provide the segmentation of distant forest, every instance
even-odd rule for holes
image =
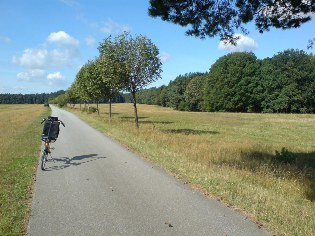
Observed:
[[[62,96],[66,94],[66,91],[62,90],[59,91],[51,93],[31,94],[0,94],[0,104],[40,104],[51,103],[55,103],[55,101],[54,101],[57,97]],[[131,100],[131,96],[128,95],[130,94],[118,94],[116,98],[114,98],[112,102],[117,103],[123,103],[127,100],[129,103]],[[99,101],[99,103],[107,103],[108,99],[104,98],[103,100]]]
[[[65,93],[64,89],[59,91],[51,93],[29,94],[7,94],[9,93],[4,94],[0,94],[0,104],[43,104],[48,103],[49,100],[54,98],[60,95]]]
[[[231,53],[220,58],[213,64],[208,73],[191,73],[179,76],[167,86],[142,90],[137,93],[137,103],[157,105],[168,107],[183,111],[208,111],[215,112],[219,111],[228,112],[285,113],[315,113],[315,56],[300,50],[295,50],[291,49],[279,53],[271,58],[259,60],[253,53],[241,52]]]

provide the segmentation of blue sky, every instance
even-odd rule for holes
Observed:
[[[148,16],[147,11],[149,4],[149,0],[33,0],[0,0],[0,93],[48,93],[69,88],[81,66],[85,64],[89,59],[93,59],[99,55],[97,48],[100,42],[110,35],[117,35],[126,30],[135,35],[143,35],[151,39],[159,49],[163,67],[162,78],[148,87],[166,85],[178,75],[193,72],[206,72],[217,59],[233,51],[253,51],[258,58],[271,57],[281,51],[292,48],[304,50],[310,53],[314,53],[314,49],[306,50],[308,40],[315,37],[315,19],[297,29],[283,30],[272,30],[263,34],[258,33],[252,25],[247,25],[250,32],[247,36],[241,37],[241,41],[236,48],[223,45],[218,38],[208,38],[204,40],[185,35],[185,28]]]

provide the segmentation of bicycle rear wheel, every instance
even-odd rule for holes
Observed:
[[[45,165],[48,157],[48,153],[44,150],[42,153],[41,160],[41,169],[44,170],[45,170]]]

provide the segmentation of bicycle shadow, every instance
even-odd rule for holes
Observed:
[[[95,161],[99,159],[103,159],[108,157],[99,157],[98,154],[88,154],[86,155],[75,156],[71,158],[67,157],[55,158],[49,160],[46,164],[46,165],[45,171],[62,170],[71,167],[80,166],[80,165]]]

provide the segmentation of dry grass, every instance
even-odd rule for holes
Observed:
[[[123,143],[182,179],[199,188],[206,193],[236,208],[243,209],[249,216],[265,225],[270,231],[286,235],[315,235],[315,139],[315,115],[271,114],[208,113],[200,113],[180,112],[165,108],[143,105],[139,105],[140,125],[140,130],[134,128],[133,108],[131,104],[115,104],[113,108],[113,120],[110,126],[108,122],[107,105],[100,105],[101,116],[76,112],[97,128]]]
[[[0,105],[0,194],[0,235],[23,235],[25,232],[25,227],[30,209],[29,202],[31,195],[32,178],[37,163],[40,146],[40,133],[41,131],[40,118],[47,114],[48,110],[39,105]]]

